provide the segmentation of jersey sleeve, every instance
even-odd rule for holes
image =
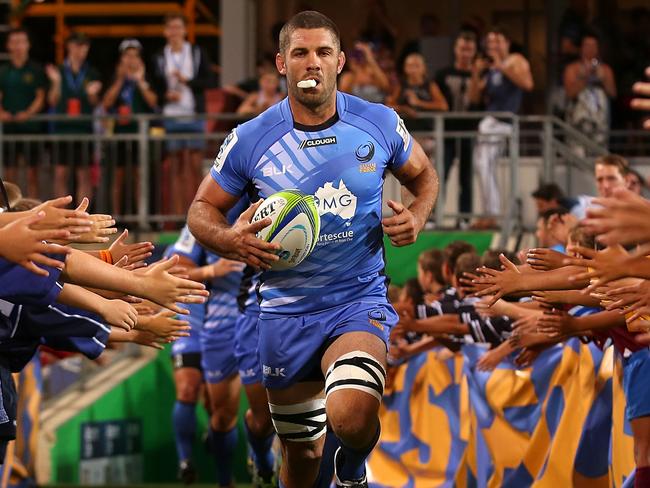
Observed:
[[[12,263],[0,258],[0,298],[16,304],[47,305],[53,304],[63,288],[57,281],[61,273],[61,269],[45,266],[39,266],[49,271],[49,276],[45,277],[37,275],[17,264]],[[55,259],[60,259],[60,256],[50,255]]]
[[[198,266],[202,266],[205,262],[206,254],[204,248],[199,244],[191,233],[186,224],[182,230],[177,241],[166,249],[164,254],[166,258],[170,257],[176,254],[188,258]]]
[[[233,195],[238,196],[242,195],[248,182],[246,168],[247,158],[243,142],[239,140],[238,128],[234,128],[226,138],[221,146],[215,159],[210,173],[213,179],[227,192]]]
[[[407,161],[411,153],[413,145],[413,138],[407,130],[403,121],[395,111],[390,108],[385,116],[385,134],[388,145],[388,149],[390,156],[388,164],[388,168],[393,171],[399,170]]]

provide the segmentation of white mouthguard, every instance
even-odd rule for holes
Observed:
[[[309,80],[302,80],[297,83],[297,87],[300,88],[304,89],[313,88],[317,86],[317,84],[316,80],[312,79],[307,79]]]

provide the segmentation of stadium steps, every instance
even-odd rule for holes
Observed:
[[[110,365],[100,367],[96,374],[88,379],[83,379],[78,383],[72,385],[60,394],[46,402],[40,416],[41,423],[38,441],[38,449],[40,453],[50,453],[52,448],[57,441],[56,432],[59,427],[76,416],[83,410],[108,393],[122,382],[156,359],[158,351],[148,348],[140,348],[141,354],[137,357],[123,357],[118,359]],[[51,480],[51,457],[42,455],[38,457],[37,469],[37,479],[42,480]]]

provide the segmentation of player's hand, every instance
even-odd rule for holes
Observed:
[[[136,329],[149,331],[160,338],[166,339],[173,338],[188,337],[191,328],[188,321],[175,319],[177,313],[167,310],[163,310],[152,316],[148,317],[139,317]]]
[[[564,254],[551,249],[539,248],[528,250],[525,262],[531,266],[531,268],[537,271],[548,271],[560,268],[564,266],[563,261],[567,256]]]
[[[9,261],[19,264],[35,274],[45,277],[49,275],[48,271],[36,265],[38,264],[56,268],[62,267],[62,262],[46,256],[46,254],[66,255],[70,252],[70,248],[44,242],[48,240],[65,239],[70,235],[66,229],[53,229],[37,230],[33,227],[46,218],[44,212],[39,212],[34,215],[29,215],[8,224],[0,229],[0,255]]]
[[[414,243],[416,241],[419,230],[415,217],[411,211],[402,204],[392,200],[388,200],[387,205],[393,210],[394,214],[392,217],[382,219],[382,227],[384,232],[389,238],[393,246],[400,247]]]
[[[230,244],[230,248],[224,255],[226,258],[239,261],[250,265],[256,268],[267,269],[271,268],[271,263],[279,260],[279,256],[275,253],[281,249],[281,246],[263,241],[256,236],[257,233],[271,224],[271,219],[267,217],[256,222],[250,222],[257,209],[262,203],[261,199],[242,213],[232,227],[226,231],[230,235],[227,240]]]
[[[124,257],[126,256],[128,260],[128,264],[134,267],[134,269],[145,266],[144,261],[151,256],[154,249],[152,242],[142,242],[130,244],[126,244],[125,241],[128,237],[128,230],[125,229],[121,235],[112,243],[108,250],[110,251],[114,262],[120,261]]]
[[[80,234],[91,231],[92,225],[88,212],[63,208],[72,202],[72,198],[69,194],[68,196],[58,198],[46,201],[31,210],[32,213],[37,214],[42,211],[46,216],[35,224],[33,228],[42,229],[63,229],[69,231],[70,234]]]
[[[205,288],[204,284],[174,276],[168,272],[178,263],[178,256],[173,256],[172,258],[161,261],[149,267],[143,273],[133,275],[142,278],[142,297],[147,299],[165,308],[181,314],[188,315],[189,311],[178,306],[176,302],[185,304],[196,303],[204,303],[209,293]]]
[[[111,300],[102,299],[99,305],[99,313],[109,325],[118,327],[128,331],[134,328],[138,319],[138,314],[134,307],[124,301],[119,299]]]

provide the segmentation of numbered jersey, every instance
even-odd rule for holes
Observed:
[[[256,118],[237,127],[224,142],[214,162],[211,175],[224,190],[236,196],[249,192],[255,198],[265,198],[280,190],[295,189],[315,196],[321,219],[321,231],[317,246],[311,255],[297,267],[288,270],[263,272],[259,289],[262,313],[300,314],[313,312],[356,301],[384,302],[386,298],[386,280],[384,276],[383,235],[381,224],[382,192],[385,171],[399,169],[408,159],[413,143],[401,120],[392,109],[337,92],[337,111],[335,116],[319,126],[306,126],[294,123],[288,99],[278,103]]]

